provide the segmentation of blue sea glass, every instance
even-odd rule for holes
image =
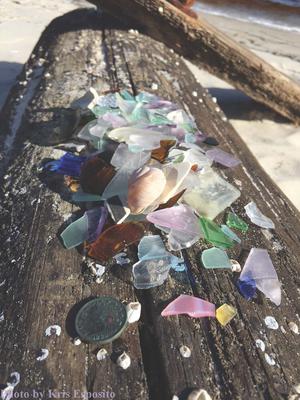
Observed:
[[[45,164],[45,168],[48,169],[53,172],[74,177],[79,177],[82,164],[86,161],[87,157],[82,156],[78,156],[72,153],[66,152],[60,159],[53,161],[49,162]]]
[[[245,299],[250,300],[255,296],[256,290],[256,283],[254,279],[247,277],[246,276],[244,280],[238,280],[237,285],[240,292],[243,296]]]

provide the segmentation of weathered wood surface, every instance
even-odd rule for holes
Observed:
[[[197,20],[189,16],[165,0],[88,0],[121,19],[127,18],[135,24],[140,31],[162,42],[195,64],[231,84],[248,95],[255,100],[265,105],[298,124],[300,123],[300,86],[249,50],[245,48],[212,26],[200,15]]]
[[[299,383],[300,375],[299,353],[299,337],[289,330],[288,321],[299,323],[299,241],[300,237],[299,214],[261,168],[210,96],[196,81],[180,58],[163,45],[142,35],[131,33],[106,16],[101,17],[92,11],[79,10],[57,19],[46,29],[24,72],[34,69],[26,87],[16,85],[0,117],[3,143],[7,146],[2,158],[3,176],[1,203],[0,311],[4,311],[4,321],[0,322],[0,383],[4,383],[12,371],[21,372],[21,382],[15,391],[34,389],[45,393],[44,398],[50,398],[49,389],[68,392],[74,398],[74,390],[98,392],[105,390],[114,392],[116,400],[138,399],[167,400],[175,394],[184,396],[190,388],[204,387],[214,399],[287,399],[293,385]],[[231,255],[243,263],[251,246],[267,248],[273,260],[282,285],[283,295],[282,305],[278,308],[261,296],[254,302],[246,302],[235,289],[236,277],[231,272],[207,271],[196,262],[195,254],[205,246],[202,242],[185,253],[190,273],[172,273],[166,284],[150,291],[134,290],[131,280],[131,266],[123,267],[115,266],[102,284],[88,284],[81,272],[82,258],[77,252],[63,249],[56,235],[64,220],[65,215],[79,208],[67,201],[68,197],[61,180],[56,177],[40,182],[38,171],[39,162],[53,155],[53,144],[62,142],[72,135],[77,119],[70,107],[72,101],[82,95],[91,84],[98,90],[125,88],[136,93],[141,90],[151,91],[152,83],[158,84],[157,93],[180,104],[195,117],[200,130],[219,139],[222,148],[231,152],[241,159],[243,164],[232,171],[220,171],[241,189],[242,196],[234,205],[234,210],[244,216],[243,206],[251,199],[276,223],[276,230],[270,233],[253,226],[240,247]],[[99,294],[111,294],[123,301],[133,301],[137,298],[142,304],[141,322],[130,327],[118,342],[106,347],[113,355],[126,348],[131,357],[133,366],[122,372],[110,359],[97,363],[94,352],[97,347],[85,345],[75,346],[71,343],[73,306]],[[239,314],[225,329],[214,320],[181,317],[161,318],[160,313],[166,303],[182,293],[193,294],[211,301],[218,305],[228,302],[237,308]],[[25,103],[15,101],[21,96],[29,103],[10,152],[4,134],[15,131]],[[266,344],[266,353],[274,355],[276,366],[267,365],[262,352],[255,347],[255,340],[261,338]],[[44,338],[44,330],[53,323],[63,326],[61,337]],[[274,316],[282,328],[275,331],[267,329],[263,321],[266,315]],[[41,348],[49,348],[50,354],[45,362],[36,362],[36,352]],[[181,359],[178,349],[183,343],[192,349],[191,359]]]

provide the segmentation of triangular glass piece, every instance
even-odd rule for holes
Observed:
[[[250,218],[251,222],[260,227],[267,229],[272,229],[276,228],[272,220],[264,215],[262,213],[254,202],[251,202],[244,207],[246,211],[247,216]]]
[[[186,314],[193,318],[210,317],[215,317],[215,305],[209,302],[193,296],[185,295],[181,295],[173,301],[162,311],[161,315],[165,317],[166,316],[178,315],[182,314]]]
[[[219,148],[213,148],[215,149],[211,149],[206,152],[206,156],[215,162],[229,168],[232,168],[240,164],[242,162],[238,159],[237,159],[230,154],[223,150]]]
[[[256,248],[252,248],[247,259],[244,267],[240,275],[239,281],[246,281],[250,279],[254,280],[258,289],[265,294],[265,296],[271,300],[275,304],[279,306],[281,302],[281,290],[280,285],[277,274],[275,270],[270,257],[267,251],[268,250]]]
[[[210,220],[204,217],[200,217],[199,222],[200,220],[200,225],[204,234],[205,239],[211,243],[215,246],[221,248],[231,248],[234,244],[234,243],[228,236],[224,234],[220,227],[217,224]]]
[[[232,269],[232,266],[226,252],[218,248],[214,247],[213,248],[207,249],[202,252],[201,259],[203,266],[207,269]]]

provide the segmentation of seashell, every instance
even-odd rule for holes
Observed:
[[[187,358],[189,358],[191,356],[191,352],[190,348],[184,345],[182,345],[179,350],[182,357]]]
[[[289,322],[288,325],[290,330],[294,333],[298,335],[299,333],[299,329],[297,324],[293,322]]]
[[[48,327],[45,331],[45,336],[49,336],[53,335],[60,336],[61,332],[61,327],[58,325],[52,325]]]
[[[128,368],[131,364],[131,360],[129,356],[126,352],[124,352],[118,357],[117,361],[117,365],[124,369],[124,370]]]
[[[238,261],[234,260],[235,259],[230,259],[230,261],[232,268],[232,272],[241,272],[241,266]]]
[[[128,194],[128,205],[130,209],[133,214],[138,214],[142,213],[144,209],[148,207],[158,199],[164,190],[166,183],[166,179],[164,173],[158,168],[146,166],[136,171],[131,178],[129,183]]]
[[[102,361],[103,360],[107,357],[108,353],[106,349],[105,348],[101,348],[97,353],[97,355],[96,356],[98,361]]]
[[[80,338],[79,337],[75,337],[73,340],[73,344],[76,346],[80,345],[82,343]]]
[[[198,390],[194,390],[194,391],[190,393],[187,400],[212,400],[211,396],[210,396],[206,390],[202,389]]]
[[[132,323],[136,322],[140,319],[141,313],[141,304],[138,302],[130,302],[126,307],[127,315],[127,319],[129,323]]]
[[[41,349],[39,353],[39,356],[35,359],[38,361],[42,361],[46,359],[48,357],[49,353],[48,349]]]

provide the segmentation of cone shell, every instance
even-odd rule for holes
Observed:
[[[137,171],[132,177],[129,184],[128,195],[128,205],[130,209],[133,214],[138,214],[143,212],[143,210],[150,206],[155,200],[159,198],[163,191],[165,187],[166,183],[166,179],[164,173],[158,168],[146,166]]]

